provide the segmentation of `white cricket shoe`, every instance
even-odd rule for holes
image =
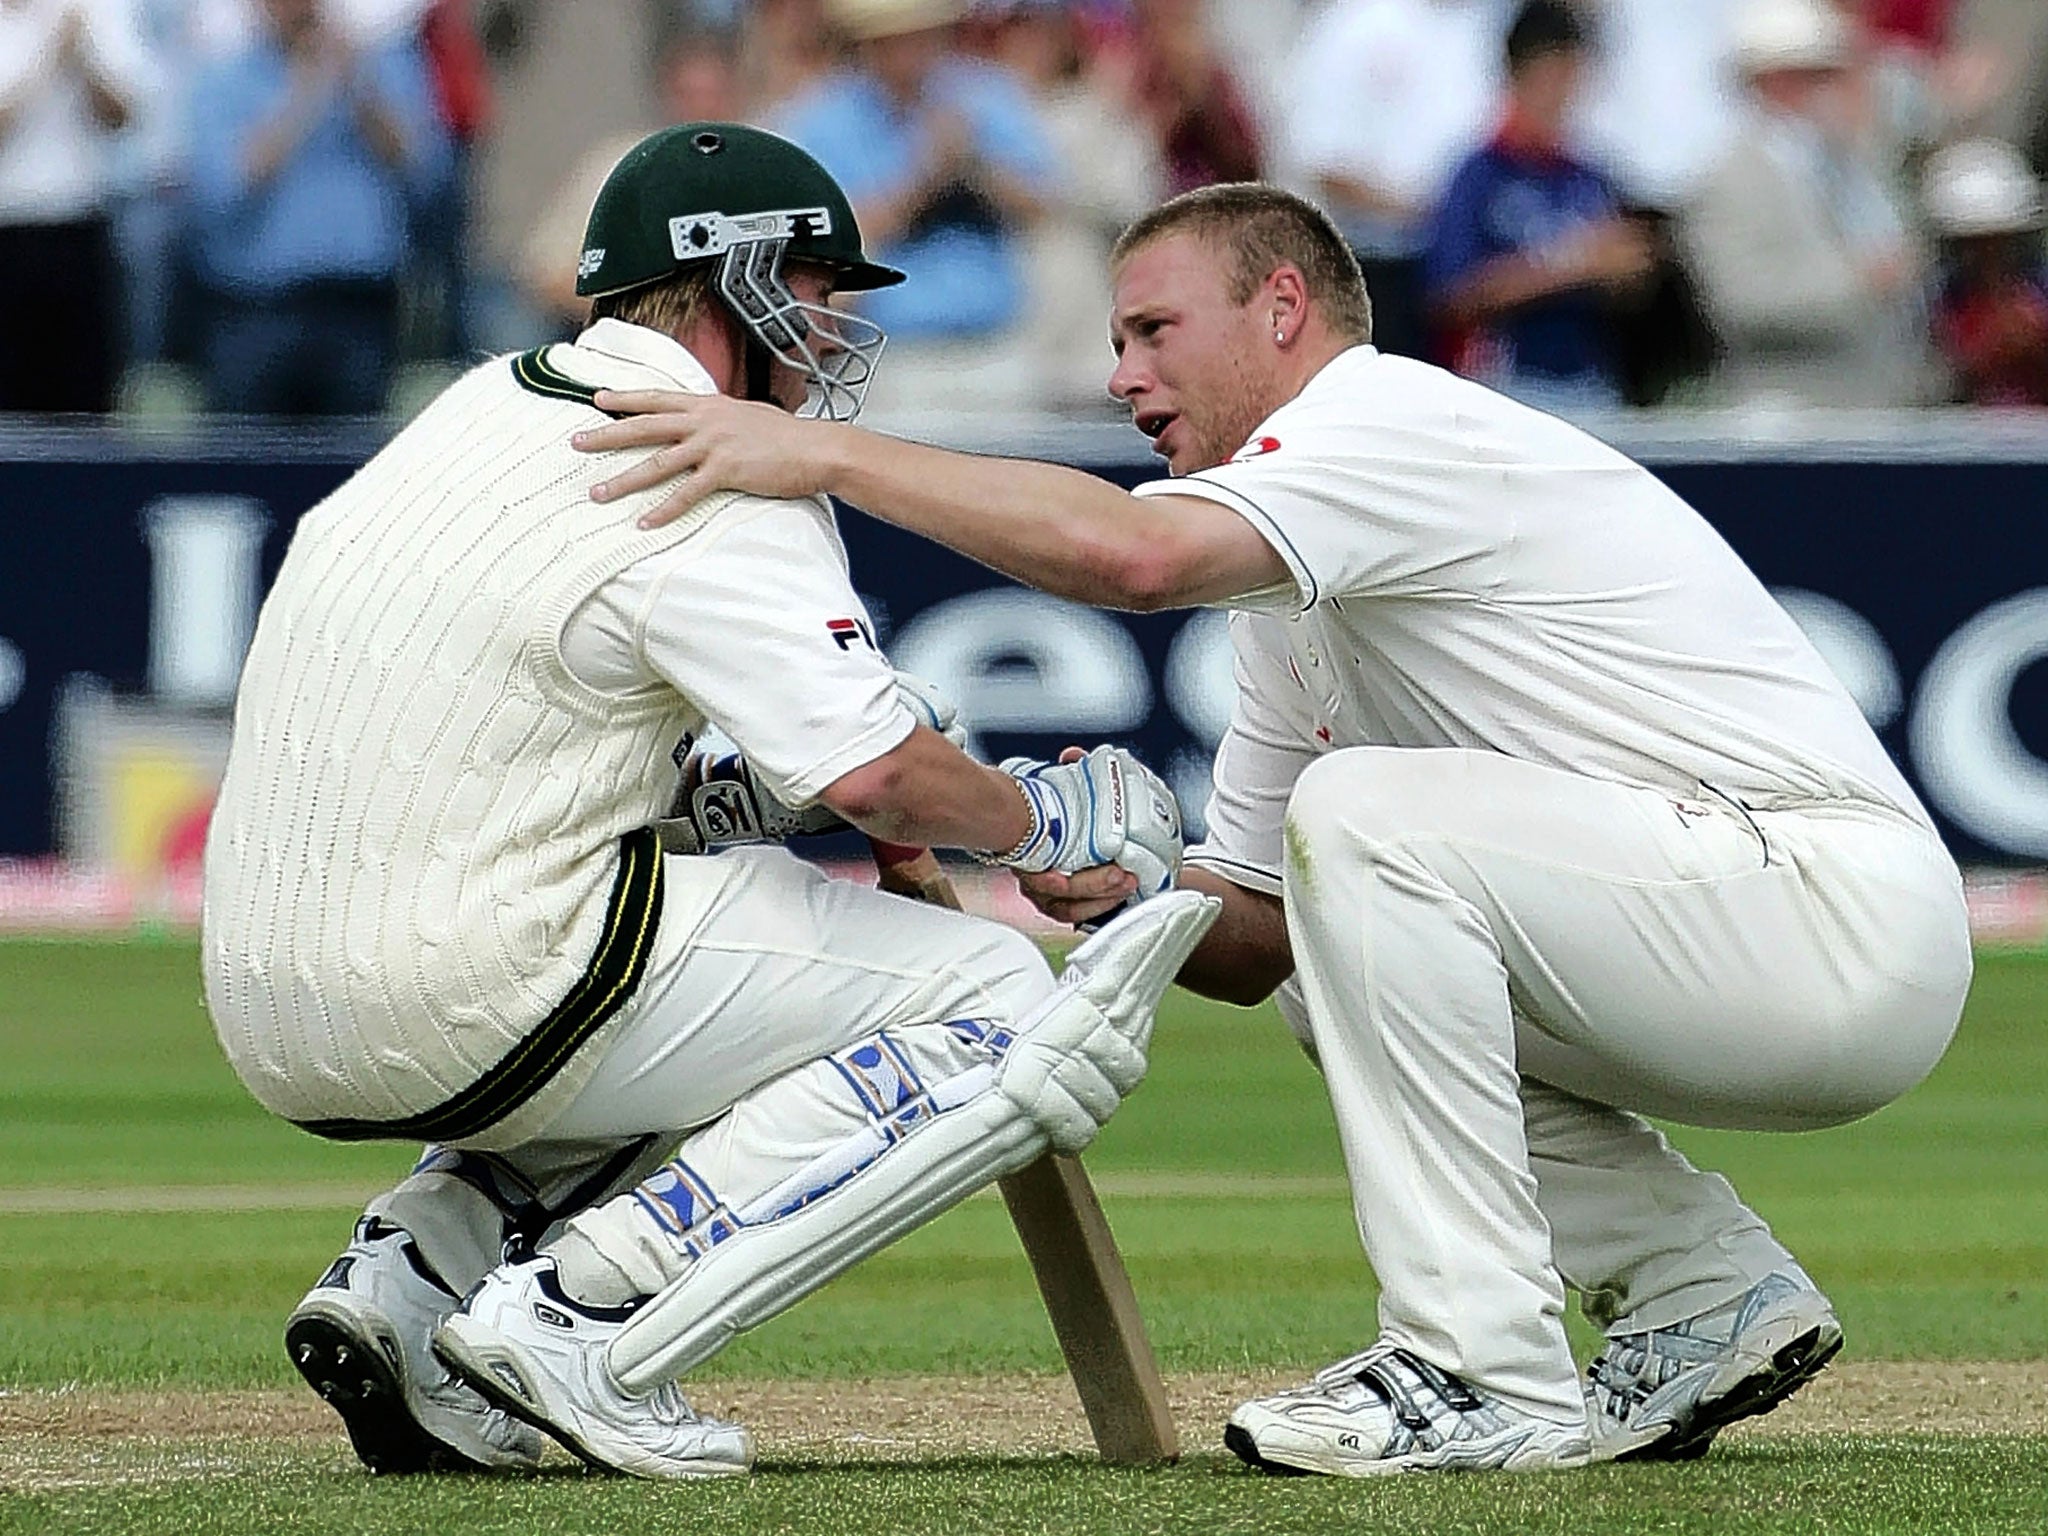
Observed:
[[[1539,1419],[1492,1397],[1402,1348],[1384,1342],[1327,1368],[1302,1387],[1242,1404],[1229,1418],[1224,1445],[1253,1466],[1279,1473],[1313,1472],[1353,1477],[1432,1469],[1482,1469],[1535,1470],[1584,1466],[1590,1459],[1590,1444],[1583,1426]]]
[[[1613,1335],[1587,1368],[1584,1390],[1598,1460],[1689,1460],[1705,1454],[1719,1430],[1737,1420],[1769,1412],[1815,1376],[1841,1348],[1844,1334],[1829,1302],[1802,1272],[1777,1271],[1725,1305],[1670,1327]]]
[[[506,1263],[488,1275],[444,1322],[434,1340],[435,1353],[495,1404],[549,1434],[590,1464],[646,1478],[686,1478],[738,1474],[748,1470],[754,1453],[750,1436],[740,1425],[695,1414],[677,1384],[668,1382],[644,1396],[625,1392],[608,1367],[608,1348],[636,1308],[591,1307],[570,1300],[559,1286],[554,1258],[540,1255]]]
[[[498,1410],[448,1372],[430,1351],[431,1335],[458,1300],[425,1264],[406,1229],[367,1215],[357,1223],[353,1240],[291,1314],[285,1332],[286,1350],[302,1377],[340,1414],[358,1457],[375,1473],[531,1468],[539,1461],[546,1441],[529,1427]]]

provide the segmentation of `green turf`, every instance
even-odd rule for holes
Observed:
[[[51,1493],[0,1501],[0,1533],[42,1536],[207,1536],[211,1533],[331,1533],[335,1536],[497,1536],[616,1536],[620,1533],[821,1533],[843,1536],[946,1536],[968,1531],[1033,1536],[1150,1532],[1243,1533],[1247,1536],[1364,1532],[1377,1536],[1599,1536],[1641,1532],[1667,1536],[2035,1536],[2048,1527],[2048,1484],[2040,1442],[2013,1439],[1826,1437],[1799,1443],[1754,1444],[1690,1466],[1602,1467],[1566,1475],[1413,1477],[1365,1483],[1261,1477],[1222,1457],[1199,1456],[1164,1472],[1114,1471],[1086,1459],[959,1459],[916,1466],[768,1463],[749,1480],[668,1488],[569,1473],[517,1479],[370,1480],[337,1454],[256,1454],[232,1444],[185,1452],[179,1465],[145,1458],[117,1468],[137,1481],[117,1491]]]
[[[247,1446],[170,1467],[127,1489],[0,1499],[0,1530],[49,1530],[666,1530],[1293,1530],[1761,1531],[2048,1530],[2048,1446],[2041,1441],[1780,1441],[1683,1469],[1626,1469],[1561,1480],[1474,1479],[1376,1490],[1248,1478],[1208,1461],[1149,1478],[1068,1462],[822,1470],[783,1466],[740,1487],[663,1491],[591,1480],[375,1484],[308,1452],[252,1472]],[[1927,1086],[1861,1124],[1805,1137],[1675,1132],[1694,1157],[1727,1173],[1836,1298],[1858,1359],[2048,1359],[2048,958],[1986,956],[1958,1044]],[[1342,1170],[1319,1081],[1273,1017],[1176,999],[1161,1018],[1152,1077],[1089,1155],[1098,1176],[1283,1177],[1280,1193],[1111,1194],[1107,1201],[1168,1369],[1271,1369],[1277,1378],[1360,1345],[1372,1332],[1372,1292],[1336,1179]],[[190,945],[0,944],[0,1192],[142,1186],[371,1187],[403,1170],[407,1149],[323,1144],[268,1118],[223,1065],[205,1022]],[[349,1205],[297,1211],[0,1215],[0,1388],[157,1383],[202,1388],[290,1384],[277,1341],[280,1318],[347,1235]],[[972,1201],[738,1344],[710,1369],[740,1375],[1055,1370],[1058,1357],[1000,1204]]]
[[[1800,1137],[1679,1131],[1680,1143],[1730,1176],[1837,1297],[1860,1358],[2048,1358],[2048,1032],[2038,1020],[2048,963],[2032,957],[1986,958],[1960,1038],[1931,1082],[1899,1104],[1852,1127]],[[0,1054],[10,1064],[0,1098],[0,1184],[14,1186],[357,1184],[367,1189],[404,1168],[406,1148],[322,1143],[264,1115],[226,1070],[203,1018],[190,946],[0,945]],[[276,1320],[345,1238],[350,1209],[322,1211],[0,1216],[0,1384],[49,1385],[66,1381],[264,1384],[289,1380],[275,1349]],[[1169,1369],[1308,1365],[1351,1348],[1371,1324],[1371,1290],[1341,1194],[1107,1199]],[[1058,1362],[1007,1221],[991,1199],[941,1220],[738,1346],[719,1368],[748,1373],[796,1369],[833,1374],[1054,1367]],[[1176,995],[1159,1028],[1153,1075],[1089,1155],[1096,1170],[1334,1178],[1342,1171],[1318,1079],[1271,1015],[1207,1005]]]

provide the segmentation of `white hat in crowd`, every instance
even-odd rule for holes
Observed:
[[[856,42],[949,26],[963,20],[968,10],[968,0],[830,0],[828,11],[830,23]]]
[[[1778,70],[1824,70],[1844,67],[1850,58],[1850,33],[1842,15],[1826,0],[1747,0],[1737,15],[1735,33],[1735,59],[1746,74],[1758,74]]]
[[[1958,237],[2018,233],[2043,227],[2044,211],[2041,185],[2020,152],[2010,145],[1993,139],[1974,139],[1951,145],[1930,156],[1923,173],[1923,197],[1930,221],[1941,234]]]

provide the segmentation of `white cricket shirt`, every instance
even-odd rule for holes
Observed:
[[[233,739],[206,850],[201,959],[208,1004],[225,1052],[255,1096],[275,1112],[333,1136],[398,1135],[502,1147],[532,1139],[582,1088],[656,937],[678,948],[726,894],[732,860],[659,856],[643,829],[666,810],[677,785],[670,749],[716,723],[753,756],[775,788],[798,801],[904,738],[915,727],[867,633],[825,502],[775,503],[713,491],[667,529],[638,530],[633,519],[659,492],[598,506],[587,490],[640,455],[578,453],[595,387],[709,390],[712,383],[683,347],[656,332],[604,319],[575,342],[480,364],[442,394],[368,464],[302,519],[260,616],[238,691]]]
[[[1783,609],[1711,526],[1648,471],[1575,427],[1435,367],[1358,346],[1338,356],[1260,427],[1231,463],[1185,477],[1146,483],[1135,494],[1200,496],[1237,510],[1274,546],[1294,579],[1228,602],[1239,686],[1232,722],[1218,751],[1207,841],[1188,857],[1254,890],[1279,891],[1282,816],[1294,777],[1319,753],[1361,745],[1485,749],[1590,777],[1696,795],[1703,785],[1756,808],[1843,797],[1889,807],[1925,825],[1926,815],[1851,698]]]
[[[834,779],[891,751],[912,733],[916,720],[897,695],[893,670],[877,651],[871,618],[850,583],[847,556],[829,502],[820,497],[789,501],[740,496],[692,539],[641,560],[607,582],[574,612],[562,635],[563,661],[578,678],[598,691],[626,697],[659,684],[674,688],[737,746],[779,799],[794,807],[808,806]],[[656,371],[689,393],[714,394],[712,379],[678,342],[651,330],[610,319],[596,322],[577,339],[576,351]]]

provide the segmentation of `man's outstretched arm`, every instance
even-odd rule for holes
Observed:
[[[789,498],[827,492],[885,521],[940,542],[1039,590],[1098,606],[1148,611],[1221,601],[1288,580],[1285,564],[1253,526],[1224,506],[1197,497],[1136,497],[1087,473],[1052,464],[962,454],[885,436],[846,424],[797,419],[774,407],[722,397],[638,390],[599,395],[600,408],[635,415],[577,434],[575,446],[594,452],[656,447],[659,451],[595,486],[594,499],[609,501],[681,477],[684,483],[641,521],[651,528],[671,520],[713,488]]]

